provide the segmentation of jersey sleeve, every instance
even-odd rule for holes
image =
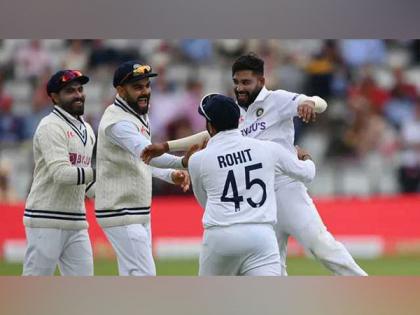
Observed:
[[[172,180],[172,179],[171,175],[174,170],[172,169],[164,169],[160,168],[152,167],[152,176],[159,179],[171,184],[175,184],[174,183]]]
[[[275,98],[276,107],[278,115],[282,119],[292,118],[298,115],[297,111],[300,99],[303,94],[294,93],[284,90],[278,90],[270,95]]]
[[[38,129],[35,139],[35,144],[39,149],[46,164],[49,173],[52,177],[54,182],[62,184],[77,185],[82,185],[91,182],[93,179],[93,169],[89,167],[78,167],[74,166],[70,163],[68,146],[67,145],[67,139],[65,133],[58,127],[52,124],[48,125],[44,125]]]
[[[107,127],[105,131],[106,136],[109,137],[110,141],[131,153],[135,158],[140,158],[142,152],[151,142],[143,135],[140,132],[134,123],[127,121],[121,121]],[[170,154],[163,154],[163,155],[152,159],[149,165],[160,168],[168,168],[183,169],[182,161],[182,157],[178,157]]]
[[[203,186],[203,182],[199,179],[202,175],[201,168],[202,159],[201,161],[201,155],[198,153],[196,153],[191,156],[189,160],[188,167],[189,172],[193,191],[195,197],[203,209],[206,207],[207,201],[207,194]]]
[[[304,160],[306,161],[299,160],[296,154],[293,154],[289,151],[285,149],[280,145],[274,143],[270,144],[273,150],[273,156],[276,161],[276,165],[282,172],[291,177],[295,179],[303,182],[308,183],[312,182],[315,176],[316,171],[315,164],[310,160]]]

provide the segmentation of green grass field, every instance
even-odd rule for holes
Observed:
[[[386,257],[375,259],[358,259],[357,261],[362,268],[370,275],[420,275],[420,256]],[[192,260],[156,260],[157,275],[189,276],[198,274],[198,261],[194,259]],[[288,258],[288,272],[290,276],[297,275],[330,275],[331,273],[327,270],[318,262],[312,259],[299,257]],[[117,266],[116,261],[110,260],[99,260],[95,262],[95,275],[101,276],[110,275],[117,275]],[[22,265],[9,263],[0,261],[0,275],[20,275],[22,270]]]

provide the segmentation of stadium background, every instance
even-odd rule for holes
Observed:
[[[202,130],[205,124],[196,112],[197,105],[203,94],[216,91],[232,95],[230,65],[238,55],[252,50],[265,59],[268,88],[279,88],[324,97],[330,103],[327,112],[319,117],[316,123],[306,126],[296,120],[296,142],[311,152],[317,165],[317,177],[309,188],[330,231],[342,241],[370,274],[420,274],[420,201],[418,184],[420,176],[420,103],[418,95],[420,84],[420,40],[223,40],[187,39],[182,40],[0,40],[0,207],[5,218],[0,222],[0,274],[20,274],[24,244],[24,231],[21,221],[26,194],[30,186],[33,166],[31,138],[38,123],[51,109],[50,101],[45,92],[46,79],[59,68],[74,68],[87,73],[92,79],[86,88],[85,118],[96,128],[104,108],[113,101],[114,91],[111,84],[112,74],[117,64],[128,59],[140,59],[152,65],[161,76],[153,80],[150,117],[154,141],[177,138]],[[201,211],[191,195],[183,195],[174,187],[155,180],[152,217],[154,249],[158,264],[158,274],[195,274],[201,233]],[[91,230],[94,247],[96,274],[116,274],[116,264],[111,249],[93,219],[92,202],[88,202]],[[289,262],[289,274],[329,274],[320,265],[305,257],[304,251],[292,240],[288,249],[292,257]]]

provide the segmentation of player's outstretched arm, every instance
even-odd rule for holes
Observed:
[[[188,172],[183,170],[165,169],[160,168],[152,167],[152,176],[159,179],[171,184],[173,184],[180,187],[185,192],[189,189],[190,185],[190,178]]]
[[[202,132],[198,133],[191,136],[179,139],[161,143],[154,143],[146,147],[142,152],[141,157],[146,164],[148,164],[152,158],[157,157],[165,153],[170,152],[182,151],[186,151],[194,145],[200,145],[204,142],[209,139],[209,135],[207,131]]]
[[[315,165],[311,159],[309,153],[303,149],[297,148],[299,154],[295,155],[276,143],[275,145],[271,145],[275,151],[273,153],[277,160],[277,164],[281,171],[293,178],[303,182],[304,183],[308,183],[312,182],[316,174],[316,170]]]

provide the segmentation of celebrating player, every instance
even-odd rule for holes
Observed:
[[[258,276],[281,275],[281,265],[278,247],[273,226],[276,221],[276,204],[274,188],[275,167],[294,178],[308,183],[315,177],[315,166],[306,152],[300,150],[299,154],[304,161],[299,161],[297,155],[293,154],[274,143],[243,137],[238,129],[240,111],[232,98],[214,94],[203,99],[198,111],[206,120],[206,127],[211,137],[205,149],[192,155],[188,164],[195,196],[205,210],[203,218],[204,231],[203,244],[200,260],[199,275],[233,275]]]
[[[323,99],[317,96],[311,97],[282,90],[270,91],[265,87],[264,66],[264,61],[254,54],[250,54],[239,57],[232,66],[232,76],[236,98],[241,110],[241,115],[239,128],[244,136],[276,142],[292,153],[297,153],[294,144],[294,133],[293,116],[300,116],[306,123],[315,119],[316,113],[321,113],[326,109],[327,105]],[[285,174],[276,174],[276,181],[277,219],[276,231],[283,268],[281,273],[287,276],[286,265],[287,241],[290,234],[307,250],[311,252],[323,265],[337,275],[367,275],[356,263],[344,246],[329,233],[322,221],[312,200],[308,194],[304,184],[291,178]],[[143,158],[147,161],[152,157],[167,151],[184,150],[193,144],[201,141],[207,137],[206,132],[201,133],[178,141],[170,141],[166,143],[153,145],[145,150]]]
[[[61,275],[88,276],[93,275],[93,262],[91,245],[87,231],[88,226],[84,201],[86,185],[94,180],[94,171],[91,167],[91,159],[95,136],[91,126],[83,120],[85,97],[83,87],[90,79],[77,70],[62,70],[54,74],[50,79],[47,85],[47,92],[55,106],[51,114],[42,119],[36,130],[33,141],[35,165],[33,182],[26,203],[23,222],[24,222],[28,245],[26,250],[23,269],[23,275],[52,275],[58,264]]]
[[[129,61],[120,65],[114,73],[113,84],[117,91],[115,101],[105,111],[101,119],[98,132],[96,197],[95,201],[96,217],[117,255],[119,275],[149,276],[156,275],[155,265],[152,256],[150,222],[150,213],[152,186],[152,175],[180,186],[186,191],[189,187],[189,176],[187,171],[151,168],[140,159],[140,155],[145,147],[150,144],[151,135],[148,117],[149,101],[151,93],[150,78],[157,76],[149,65],[145,65],[135,61]],[[181,169],[187,166],[189,152],[186,157],[178,157],[167,154],[161,157],[153,159],[150,164],[156,167]]]

